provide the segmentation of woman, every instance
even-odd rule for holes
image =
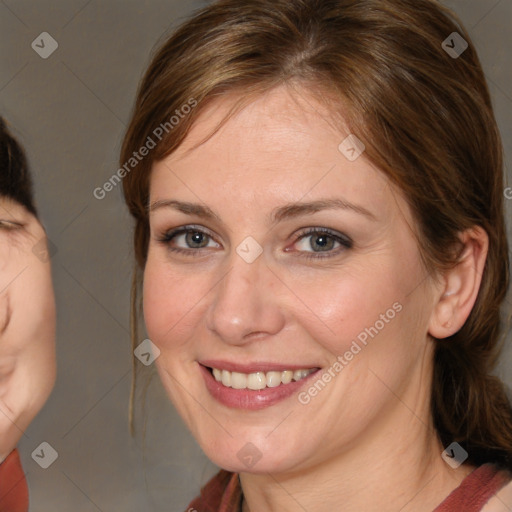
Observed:
[[[362,510],[366,512],[479,510],[512,479],[512,409],[501,382],[490,375],[500,339],[500,310],[508,285],[508,252],[503,211],[502,147],[482,69],[468,36],[452,13],[432,0],[226,0],[212,3],[183,25],[156,53],[142,81],[121,152],[125,200],[134,219],[136,267],[132,312],[135,321],[141,291],[147,333],[159,351],[156,365],[168,395],[207,456],[222,469],[188,507],[198,511]]]
[[[32,185],[24,152],[0,117],[0,359],[0,512],[26,512],[28,508],[28,490],[16,446],[29,424],[42,407],[51,392],[55,379],[55,304],[49,260],[45,252],[47,247],[45,232],[38,219],[32,192]]]

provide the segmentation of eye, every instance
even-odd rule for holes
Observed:
[[[166,245],[171,252],[194,255],[198,255],[199,249],[208,248],[208,242],[213,240],[210,234],[200,228],[193,226],[184,226],[165,232],[160,238],[159,236],[158,241]],[[216,249],[221,246],[214,241]]]
[[[18,229],[24,226],[23,225],[23,224],[17,222],[0,219],[0,228],[2,229],[11,230]]]
[[[297,246],[300,257],[311,258],[326,258],[335,256],[344,250],[352,248],[353,242],[349,237],[326,228],[314,227],[300,233],[294,245]],[[183,226],[163,233],[157,240],[168,248],[171,252],[195,256],[199,256],[203,251],[200,249],[217,248],[222,247],[214,241],[212,236],[200,227],[192,226]],[[215,245],[208,245],[211,243]]]
[[[335,256],[344,250],[352,248],[353,244],[352,240],[345,235],[333,231],[326,228],[308,228],[306,231],[301,233],[295,245],[297,246],[299,251],[311,254],[301,254],[302,257],[311,258],[326,258]]]

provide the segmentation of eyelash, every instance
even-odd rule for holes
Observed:
[[[340,243],[343,249],[335,251],[325,251],[327,255],[322,255],[313,251],[304,253],[304,251],[300,251],[300,257],[312,260],[324,259],[336,256],[343,250],[352,248],[353,242],[347,236],[343,236],[327,228],[308,228],[300,233],[294,243],[296,243],[307,236],[315,234],[324,234],[335,240],[336,242]],[[209,237],[213,238],[210,234],[198,227],[192,226],[186,226],[177,228],[165,233],[160,237],[157,238],[158,242],[168,245],[178,235],[190,233],[200,233]],[[176,247],[168,247],[169,250],[175,253],[190,255],[195,257],[200,256],[201,248],[193,248],[187,249]]]

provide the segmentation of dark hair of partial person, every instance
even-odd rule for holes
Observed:
[[[508,245],[504,215],[503,150],[485,77],[473,43],[455,14],[435,0],[219,0],[198,11],[159,47],[142,79],[119,159],[123,165],[161,123],[165,123],[192,97],[198,104],[163,136],[159,144],[123,179],[124,199],[135,222],[134,241],[136,263],[132,287],[132,342],[137,344],[141,281],[147,255],[150,230],[148,215],[149,181],[153,163],[171,154],[178,147],[206,106],[217,98],[236,92],[238,100],[221,125],[250,101],[283,83],[312,93],[339,121],[340,133],[352,132],[366,144],[365,156],[401,190],[413,213],[417,240],[424,266],[433,276],[455,265],[461,253],[457,250],[460,232],[479,225],[489,234],[489,250],[476,303],[463,327],[449,338],[435,340],[430,413],[443,447],[458,441],[469,454],[466,462],[478,465],[489,461],[512,469],[512,408],[503,383],[492,373],[506,334],[501,316],[509,281]],[[449,55],[441,44],[457,31],[470,45],[457,59]]]
[[[22,205],[31,213],[37,217],[37,213],[34,201],[32,181],[25,153],[22,147],[9,131],[3,118],[0,116],[0,196],[11,199]]]

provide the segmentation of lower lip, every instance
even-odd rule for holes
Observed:
[[[259,410],[271,406],[288,398],[295,393],[320,370],[314,371],[306,377],[298,381],[293,381],[287,384],[280,384],[279,386],[272,388],[267,387],[261,390],[235,389],[225,386],[214,378],[210,370],[199,364],[200,369],[205,380],[206,386],[212,397],[222,404],[230,408],[250,410]]]

